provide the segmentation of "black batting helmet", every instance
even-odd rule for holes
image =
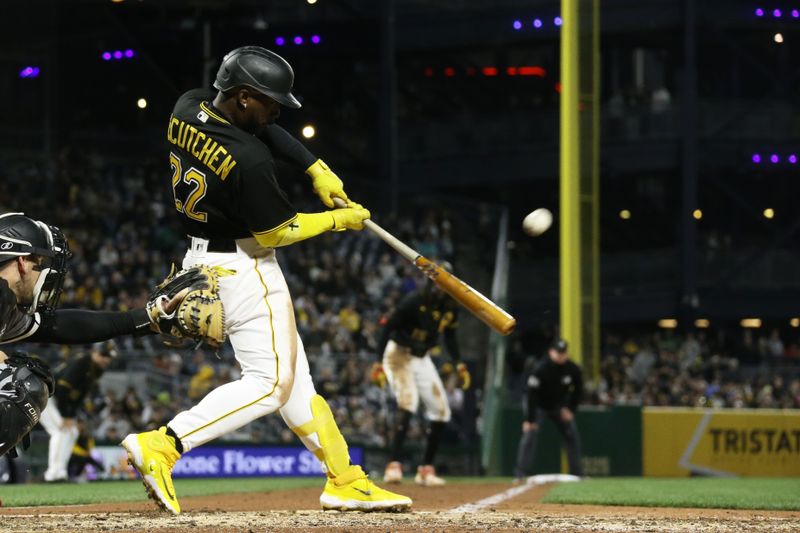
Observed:
[[[67,262],[72,255],[65,237],[59,228],[32,219],[21,213],[0,213],[0,265],[19,257],[32,255],[42,258],[35,269],[41,272],[34,288],[32,301],[26,311],[32,315],[38,308],[51,309],[56,306],[67,270]]]
[[[225,92],[234,88],[245,86],[253,89],[272,98],[281,104],[291,108],[300,108],[301,104],[291,92],[293,86],[294,76],[293,70],[287,61],[277,54],[264,48],[256,46],[244,46],[229,52],[223,59],[217,74],[213,86],[220,91]]]

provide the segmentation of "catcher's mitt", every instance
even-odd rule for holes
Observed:
[[[218,279],[220,275],[228,275],[223,269],[201,265],[176,272],[174,264],[170,274],[151,294],[146,306],[150,320],[162,334],[167,334],[180,340],[192,339],[198,342],[204,341],[215,348],[219,346],[227,339],[224,327],[225,317],[223,305],[218,293]],[[171,313],[165,312],[164,305],[182,292],[186,294]]]

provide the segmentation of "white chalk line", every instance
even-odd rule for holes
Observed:
[[[580,481],[580,477],[563,474],[543,474],[528,477],[525,483],[489,497],[480,500],[472,503],[464,504],[447,511],[449,513],[473,513],[479,511],[488,507],[496,505],[526,492],[537,486],[549,483],[560,482],[573,482]]]

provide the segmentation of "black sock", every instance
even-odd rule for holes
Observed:
[[[411,418],[413,414],[407,410],[399,409],[396,416],[396,424],[390,458],[393,461],[402,461],[403,449],[404,442],[409,428]]]
[[[168,426],[167,425],[166,434],[169,436],[173,437],[173,438],[175,442],[175,447],[177,451],[181,454],[183,454],[183,447],[181,442],[176,433]]]
[[[431,422],[427,432],[427,442],[423,462],[424,465],[432,465],[441,439],[441,434],[446,424],[445,422]]]

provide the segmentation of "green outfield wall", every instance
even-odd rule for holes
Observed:
[[[581,407],[576,415],[576,420],[582,439],[582,451],[585,475],[594,476],[637,476],[642,474],[642,420],[640,407],[616,406],[607,408],[601,407]],[[542,473],[567,472],[566,464],[562,457],[561,444],[561,437],[553,423],[547,419],[542,426],[536,455],[530,474]],[[501,412],[501,427],[505,428],[500,457],[502,475],[512,475],[521,431],[523,416],[522,408],[510,406]]]

